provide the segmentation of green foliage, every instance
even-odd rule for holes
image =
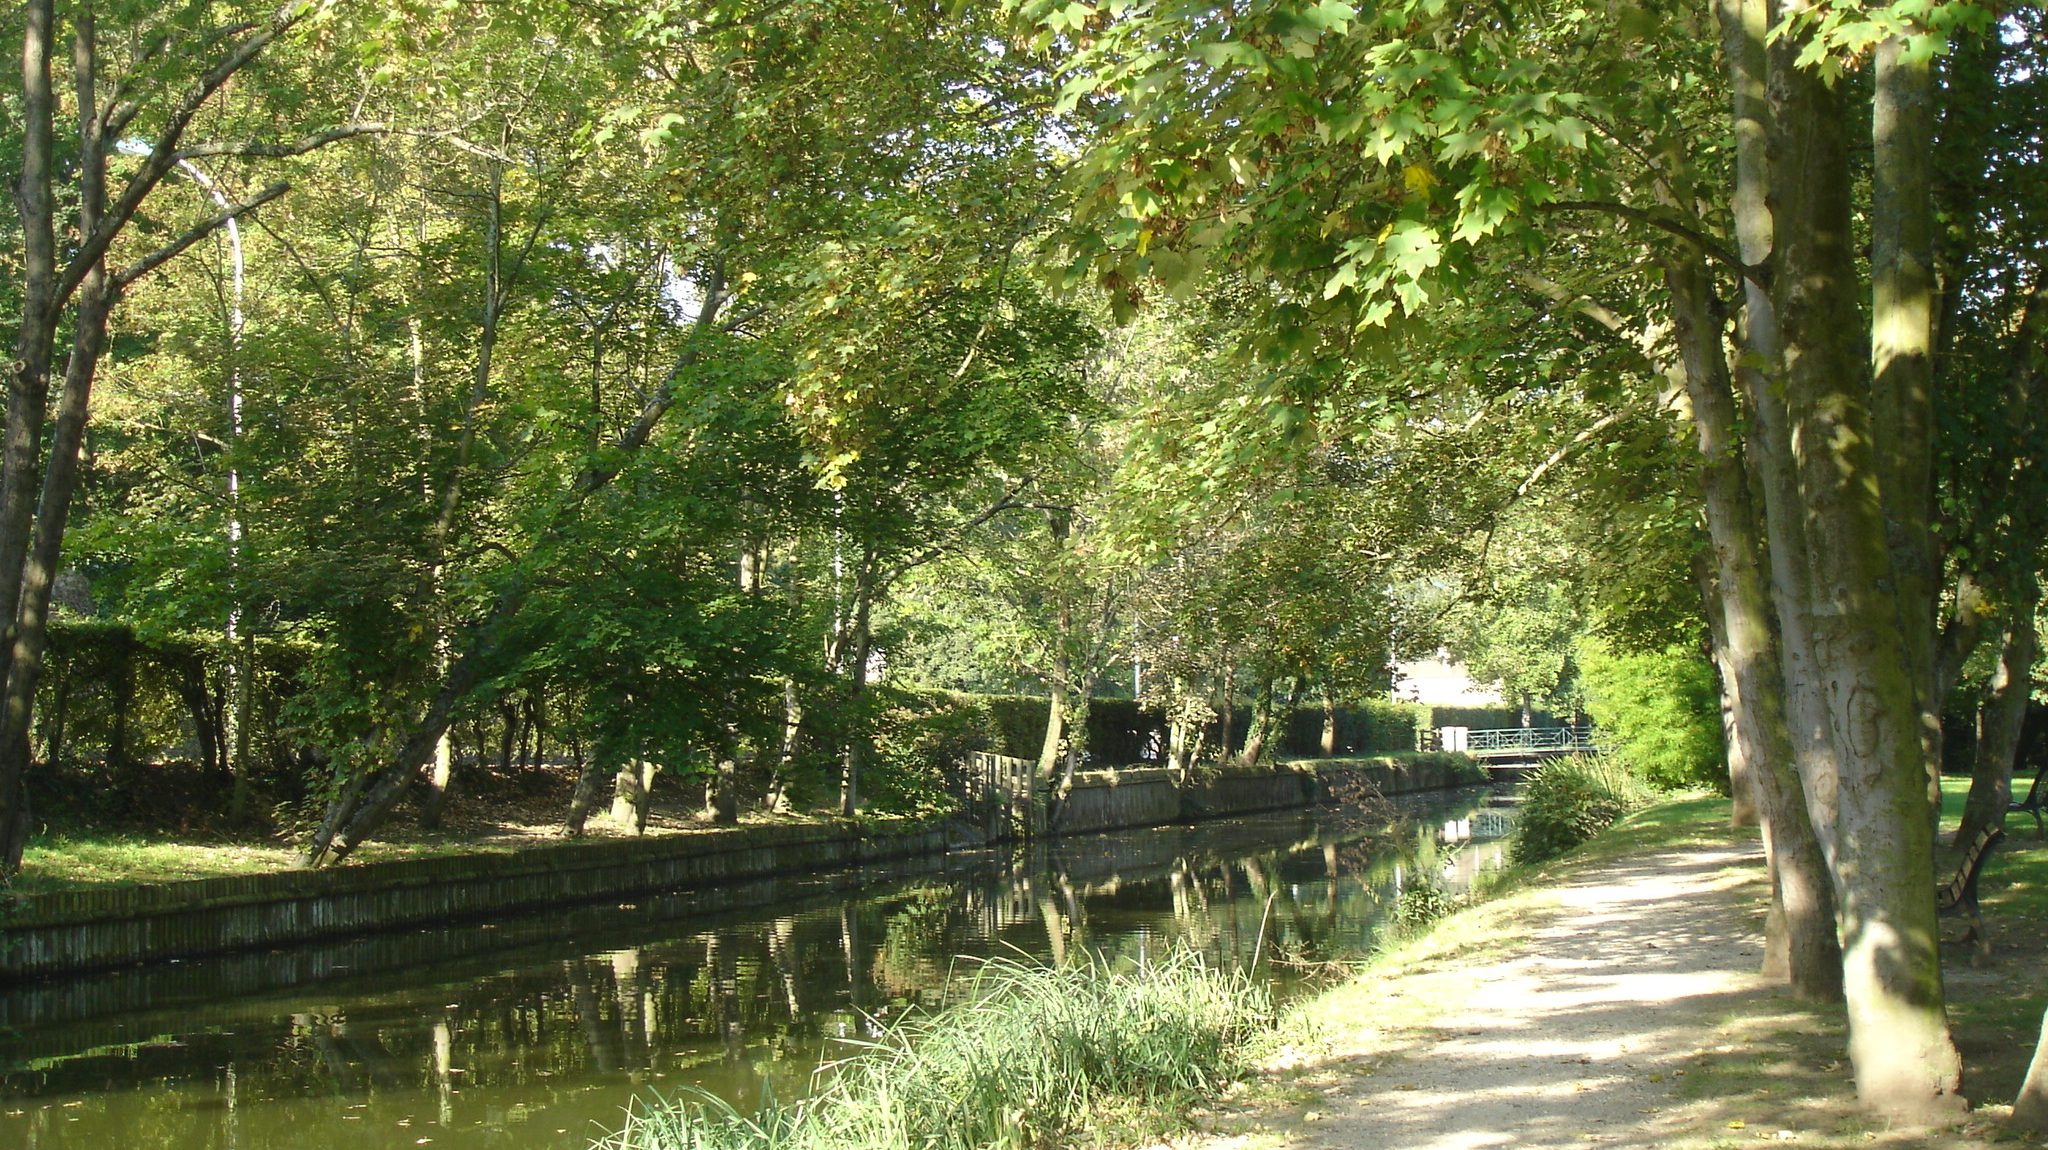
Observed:
[[[1462,707],[1444,706],[1423,707],[1425,726],[1435,728],[1450,726],[1461,726],[1474,730],[1501,729],[1519,727],[1521,723],[1521,709],[1502,705]],[[1560,725],[1566,720],[1546,709],[1536,707],[1532,712],[1532,725],[1539,727]]]
[[[1183,951],[1155,964],[1120,969],[1103,960],[1059,968],[995,960],[982,966],[963,989],[968,1000],[936,1016],[905,1020],[822,1074],[812,1096],[788,1104],[769,1099],[752,1116],[710,1096],[696,1095],[633,1110],[624,1130],[595,1144],[594,1150],[961,1150],[1062,1145],[1084,1127],[1094,1108],[1116,1099],[1160,1106],[1213,1093],[1248,1068],[1247,1044],[1275,1020],[1269,992],[1241,973],[1212,970],[1195,954]]]
[[[955,810],[961,769],[973,752],[988,750],[1000,736],[987,698],[954,693],[883,690],[877,693],[885,702],[875,730],[873,767],[867,781],[879,806],[890,811],[923,814]]]
[[[1392,914],[1392,922],[1399,933],[1410,934],[1420,931],[1436,921],[1458,910],[1463,904],[1462,900],[1448,891],[1437,881],[1418,881],[1404,889],[1396,902]]]
[[[1729,786],[1718,682],[1713,668],[1696,650],[1675,646],[1656,652],[1621,653],[1595,640],[1586,640],[1578,647],[1578,661],[1587,709],[1598,728],[1601,745],[1639,777],[1661,788],[1713,787],[1726,794]]]
[[[1426,711],[1411,704],[1395,703],[1380,699],[1372,699],[1336,708],[1335,755],[1349,755],[1401,752],[1415,747],[1415,733],[1423,723]],[[1287,717],[1277,752],[1284,756],[1312,756],[1321,754],[1325,713],[1320,706],[1297,706]]]
[[[1562,855],[1629,814],[1654,802],[1658,792],[1612,758],[1589,756],[1576,756],[1551,762],[1533,773],[1524,788],[1509,858],[1516,864],[1534,864]]]

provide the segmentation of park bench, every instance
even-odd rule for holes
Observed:
[[[1994,846],[2005,836],[2002,828],[1991,826],[1979,833],[1962,860],[1954,876],[1937,890],[1937,907],[1940,914],[1961,913],[1967,918],[1971,929],[1958,941],[1967,942],[1974,940],[1978,943],[1978,961],[1989,957],[1990,943],[1979,913],[1978,883],[1984,864]]]
[[[2048,774],[2048,760],[2044,760],[2043,764],[2038,768],[2024,800],[2009,802],[2008,812],[2023,812],[2031,815],[2036,824],[2038,837],[2048,842],[2048,830],[2044,830],[2042,808],[2044,796],[2042,785],[2043,776]]]

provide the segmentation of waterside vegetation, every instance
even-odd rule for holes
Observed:
[[[1090,959],[1057,968],[996,959],[961,973],[961,1001],[934,1018],[899,1021],[819,1072],[814,1093],[795,1101],[766,1098],[750,1113],[711,1096],[682,1097],[635,1107],[621,1132],[595,1144],[597,1150],[892,1150],[903,1147],[960,1150],[1070,1145],[1095,1123],[1119,1112],[1129,1121],[1156,1126],[1185,1104],[1213,1096],[1251,1069],[1258,1040],[1270,1031],[1275,1015],[1272,998],[1247,972],[1217,970],[1189,951],[1178,951],[1133,968]]]

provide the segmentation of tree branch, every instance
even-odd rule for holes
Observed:
[[[291,185],[279,180],[248,199],[233,205],[199,222],[167,244],[128,267],[114,273],[112,281],[115,292],[124,291],[138,279],[177,256],[231,221],[286,193]]]
[[[935,543],[899,564],[877,580],[876,590],[886,589],[909,571],[938,559],[954,546],[963,536],[1005,512],[1027,506],[1018,498],[1034,481],[1027,475],[975,517],[955,528],[948,538]]]
[[[1646,224],[1681,238],[1715,262],[1727,267],[1743,278],[1765,288],[1769,286],[1769,268],[1764,265],[1751,265],[1744,262],[1736,252],[1703,232],[1663,213],[1615,201],[1586,200],[1582,201],[1558,201],[1540,205],[1538,210],[1549,213],[1603,213]]]
[[[99,224],[87,235],[64,272],[52,306],[62,309],[92,267],[100,263],[116,236],[133,217],[146,197],[176,165],[179,142],[192,120],[215,92],[300,18],[289,13],[241,41],[192,85],[167,116],[159,137],[144,158],[140,169],[131,177],[118,200],[106,212]]]
[[[212,142],[193,145],[174,152],[174,161],[225,156],[256,158],[286,158],[302,155],[333,143],[362,136],[384,134],[391,128],[381,121],[340,125],[288,142],[253,140]]]

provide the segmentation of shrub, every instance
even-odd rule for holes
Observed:
[[[1697,651],[1678,646],[1647,653],[1618,653],[1591,641],[1582,643],[1577,656],[1587,709],[1599,729],[1601,742],[1644,779],[1664,788],[1711,787],[1725,794],[1729,786],[1717,679],[1711,665]]]
[[[1274,1021],[1271,996],[1243,974],[1219,972],[1184,950],[1164,961],[1135,969],[1114,970],[1104,961],[1060,968],[991,960],[974,978],[967,1001],[941,1014],[897,1024],[877,1041],[819,1074],[811,1097],[789,1104],[766,1100],[758,1114],[745,1115],[715,1097],[700,1094],[631,1111],[624,1130],[597,1143],[594,1150],[854,1150],[907,1147],[935,1150],[989,1150],[996,1147],[1062,1145],[1102,1103],[1115,1098],[1157,1104],[1215,1091],[1248,1068],[1247,1044]]]
[[[1459,898],[1433,880],[1412,884],[1399,895],[1392,913],[1392,921],[1398,931],[1405,934],[1416,932],[1458,909],[1462,904]]]
[[[1518,864],[1537,863],[1562,855],[1628,814],[1649,804],[1658,793],[1620,763],[1608,757],[1578,756],[1557,760],[1533,772],[1523,791],[1515,837],[1510,848],[1510,860]]]

